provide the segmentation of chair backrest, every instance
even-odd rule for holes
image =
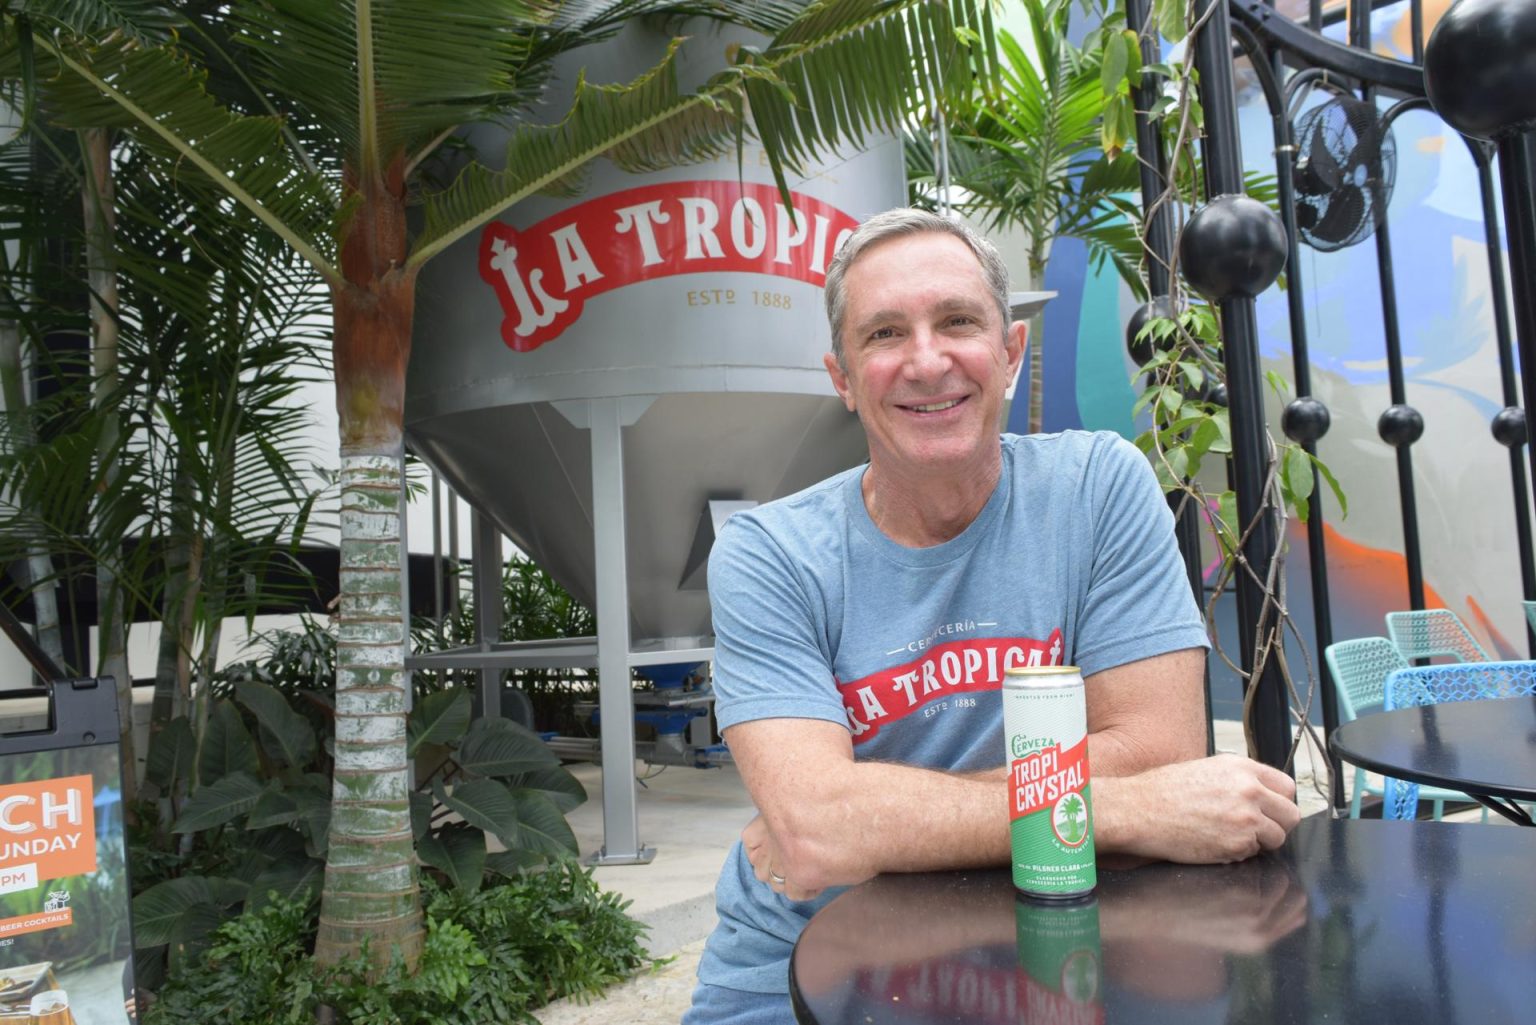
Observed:
[[[1390,612],[1385,617],[1389,637],[1405,658],[1409,660],[1445,656],[1464,662],[1487,661],[1489,657],[1455,613],[1447,609],[1432,609],[1419,611]]]
[[[1480,699],[1518,697],[1536,695],[1536,663],[1523,661],[1509,662],[1487,662],[1404,668],[1391,674],[1390,687],[1390,708],[1403,708]]]
[[[1392,641],[1383,637],[1368,637],[1332,643],[1325,650],[1325,659],[1333,676],[1341,722],[1351,721],[1359,715],[1379,710],[1383,702],[1385,681],[1390,673],[1408,667],[1408,662]]]

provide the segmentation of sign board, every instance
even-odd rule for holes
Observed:
[[[0,1025],[115,1025],[129,1021],[133,982],[131,955],[130,898],[122,809],[116,693],[110,680],[68,680],[50,687],[48,728],[0,735]],[[36,701],[40,692],[31,689],[0,694],[0,717],[27,700]]]

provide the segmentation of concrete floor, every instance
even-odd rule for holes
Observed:
[[[650,926],[646,947],[655,956],[672,955],[673,960],[655,972],[644,973],[586,1005],[564,1000],[537,1013],[541,1025],[603,1025],[621,1021],[633,1025],[675,1025],[688,1005],[703,941],[714,924],[713,888],[725,856],[755,811],[735,767],[704,769],[670,767],[661,771],[636,763],[637,777],[650,775],[636,793],[640,841],[658,852],[650,865],[598,867],[593,871],[600,884],[632,901],[629,913]],[[567,816],[586,856],[602,847],[601,772],[595,764],[569,767],[587,788],[590,800]],[[1317,785],[1312,754],[1305,749],[1298,753],[1298,800],[1307,815],[1326,810],[1326,785]],[[1214,728],[1218,751],[1245,753],[1240,723],[1218,719]]]

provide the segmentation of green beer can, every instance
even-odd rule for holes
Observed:
[[[1033,666],[1007,669],[1003,685],[1003,720],[1008,753],[1013,885],[1022,893],[1041,899],[1077,899],[1092,892],[1097,882],[1087,738],[1084,684],[1080,671],[1075,666]]]

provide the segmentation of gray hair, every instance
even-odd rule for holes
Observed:
[[[897,208],[871,217],[852,232],[833,257],[825,278],[825,303],[832,336],[832,351],[840,366],[845,366],[842,333],[846,319],[847,301],[844,279],[848,270],[867,249],[889,239],[924,233],[945,233],[958,238],[968,246],[976,257],[998,310],[1005,333],[1012,319],[1009,298],[1009,279],[1007,267],[993,244],[962,221],[914,208]]]

